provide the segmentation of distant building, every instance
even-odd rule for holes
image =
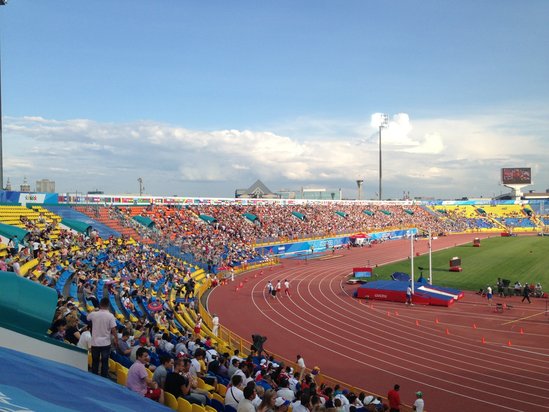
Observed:
[[[55,191],[55,181],[52,181],[47,179],[44,179],[36,181],[36,192],[49,193],[54,193]]]
[[[22,183],[20,186],[20,192],[22,192],[27,193],[31,191],[30,188],[30,186],[27,181],[26,177],[24,177],[23,185]]]
[[[265,184],[259,180],[258,180],[247,189],[235,189],[235,198],[257,198],[272,199],[276,199],[281,198],[277,194],[273,193],[269,188],[267,188]]]

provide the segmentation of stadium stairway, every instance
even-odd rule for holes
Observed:
[[[90,225],[98,232],[101,238],[106,239],[112,236],[117,238],[121,237],[121,233],[104,224],[100,222],[95,220],[89,216],[73,209],[72,207],[66,206],[44,205],[47,209],[63,218],[76,220],[81,221]]]
[[[92,214],[98,213],[98,217],[96,217],[96,220],[113,229],[117,231],[121,234],[133,239],[139,242],[143,242],[143,240],[136,230],[130,227],[126,227],[121,224],[119,220],[113,219],[109,216],[109,212],[108,208],[100,207],[97,209],[92,209],[88,207],[80,207],[76,209],[89,216],[93,217]]]

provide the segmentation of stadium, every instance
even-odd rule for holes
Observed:
[[[460,2],[386,2],[252,1],[66,1],[0,0],[0,412],[147,411],[210,412],[322,412],[549,411],[549,253],[549,197],[547,164],[548,24],[549,3],[539,0],[524,3]]]
[[[21,382],[4,381],[2,390],[18,405],[25,405],[23,391],[41,405],[37,410],[48,410],[50,406],[76,408],[71,402],[93,402],[79,397],[64,400],[49,383],[61,379],[78,393],[78,385],[100,377],[84,372],[93,365],[88,351],[78,346],[88,314],[94,312],[100,300],[107,297],[120,336],[130,333],[132,341],[150,350],[151,365],[160,366],[163,359],[192,355],[186,344],[198,336],[201,345],[227,361],[236,353],[253,364],[245,376],[267,375],[260,365],[268,358],[270,375],[255,381],[268,390],[281,385],[278,376],[286,367],[302,372],[295,357],[298,353],[307,362],[302,374],[321,388],[338,388],[354,400],[358,395],[379,397],[382,404],[387,402],[385,391],[395,383],[420,386],[433,411],[451,403],[470,410],[501,410],[505,405],[528,404],[527,410],[544,410],[545,402],[523,388],[544,389],[542,383],[546,360],[547,296],[540,287],[547,283],[544,234],[549,218],[544,212],[544,201],[511,200],[418,202],[340,201],[142,197],[93,195],[75,204],[64,194],[2,192],[1,223],[3,272],[2,281],[2,344],[6,361],[2,368],[24,368],[27,361],[45,370],[43,390]],[[163,402],[175,410],[211,408],[224,412],[229,375],[203,370],[196,390],[206,391],[209,400],[201,406],[168,395]],[[464,288],[462,297],[440,307],[421,301],[422,287]],[[123,386],[132,359],[113,347],[107,377]],[[113,403],[143,407],[122,387],[92,380],[97,390],[111,394]],[[382,282],[385,289],[404,283],[403,292],[396,297],[354,296],[364,287]],[[431,282],[417,283],[412,306],[404,305],[404,294],[411,275],[415,281],[430,276]],[[354,268],[368,267],[365,286],[346,283]],[[405,281],[391,280],[391,261],[407,274]],[[461,254],[461,272],[450,271],[449,259]],[[531,288],[531,305],[521,302],[526,287]],[[508,376],[520,369],[521,381],[510,384]],[[411,410],[412,399],[402,396],[402,410]],[[260,354],[251,336],[264,337]],[[279,296],[270,296],[265,285],[271,281]],[[493,287],[493,302],[486,300],[486,286]],[[526,258],[520,256],[523,241],[528,241]],[[72,333],[67,333],[66,318],[71,319]],[[368,242],[353,242],[359,233]],[[287,294],[279,283],[289,281]],[[214,326],[213,313],[222,323]]]

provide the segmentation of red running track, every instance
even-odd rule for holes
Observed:
[[[209,309],[219,315],[223,325],[249,340],[257,332],[268,337],[266,350],[294,360],[297,353],[303,356],[308,367],[319,366],[324,373],[349,384],[383,395],[396,383],[401,384],[401,398],[404,403],[412,404],[416,390],[423,390],[427,411],[549,411],[549,321],[545,313],[545,300],[534,300],[532,305],[521,304],[518,297],[504,299],[513,309],[496,314],[479,295],[467,291],[465,298],[449,308],[416,306],[408,307],[402,304],[376,301],[372,304],[350,297],[355,287],[343,283],[353,267],[363,266],[366,259],[375,265],[405,258],[409,255],[409,242],[393,241],[369,248],[338,252],[343,257],[327,260],[285,261],[283,265],[261,275],[257,271],[244,275],[248,280],[239,292],[228,286],[216,288],[209,298]],[[266,282],[286,279],[291,281],[292,297],[273,300],[265,295]],[[472,241],[472,235],[455,235],[433,241],[433,249],[437,250]],[[426,252],[426,246],[419,241],[419,251]]]

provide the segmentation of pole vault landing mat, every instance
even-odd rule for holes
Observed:
[[[354,297],[359,298],[406,303],[406,292],[407,288],[410,283],[406,281],[379,280],[362,285],[356,291]],[[463,298],[464,294],[461,290],[436,286],[423,283],[414,282],[414,292],[412,300],[414,304],[442,306],[448,307],[457,300]]]

